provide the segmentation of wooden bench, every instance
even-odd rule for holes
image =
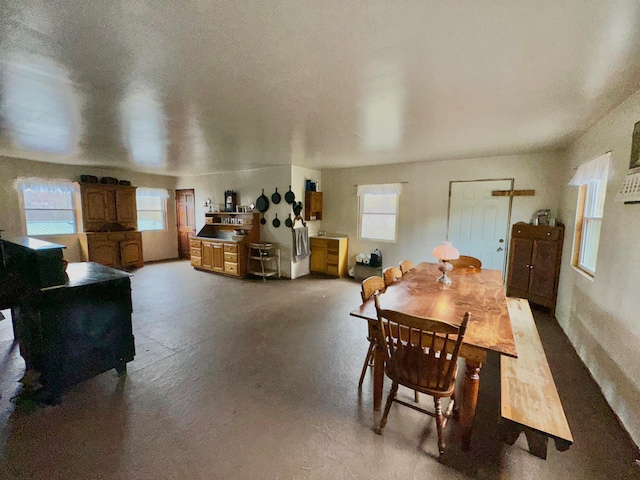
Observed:
[[[548,439],[553,438],[558,451],[566,451],[574,441],[567,422],[562,404],[559,397],[527,299],[506,298],[515,339],[518,359],[501,355],[501,395],[502,439],[508,444],[512,446],[523,430],[526,436],[530,453],[546,460]]]

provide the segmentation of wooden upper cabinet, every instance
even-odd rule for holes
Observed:
[[[84,231],[86,232],[101,231],[106,223],[118,223],[128,229],[137,229],[136,187],[129,186],[94,184],[81,184],[81,195]]]
[[[323,202],[323,192],[309,191],[305,191],[305,220],[322,220]]]

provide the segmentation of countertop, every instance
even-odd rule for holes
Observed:
[[[29,237],[17,237],[9,239],[3,239],[4,241],[18,245],[35,251],[39,250],[60,249],[64,249],[67,247],[65,245],[57,244]]]
[[[330,234],[328,235],[313,235],[309,237],[311,238],[326,239],[339,240],[344,239],[348,239],[348,235]]]
[[[61,288],[71,288],[124,278],[131,277],[132,274],[113,268],[109,267],[93,262],[80,262],[76,263],[69,263],[66,270],[67,282],[63,285],[49,287],[41,290],[51,290]]]
[[[199,236],[195,235],[197,236],[191,236],[190,238],[198,240],[216,241],[230,243],[241,243],[246,239],[238,240],[234,240],[230,238],[222,237],[213,237]]]

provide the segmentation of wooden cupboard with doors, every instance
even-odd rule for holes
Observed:
[[[106,266],[119,268],[134,267],[142,267],[144,263],[143,260],[141,232],[135,231],[123,231],[119,232],[87,232],[79,234],[82,261],[93,261]]]
[[[309,191],[305,191],[305,220],[322,220],[323,202],[323,192]]]
[[[536,304],[549,308],[551,315],[555,314],[556,301],[561,258],[564,229],[561,225],[553,227],[545,226],[537,226],[521,223],[513,225],[510,245],[507,288],[507,295],[516,297],[525,298]]]
[[[249,213],[216,212],[205,214],[205,225],[196,236],[190,237],[190,249],[191,265],[195,268],[212,272],[224,274],[236,277],[246,277],[248,267],[248,244],[258,242],[260,238],[259,222],[260,218],[259,214]],[[243,232],[238,234],[234,233],[236,231]]]
[[[311,252],[310,267],[311,272],[321,273],[339,277],[344,277],[347,273],[348,237],[325,237],[315,236],[310,238],[310,248]]]
[[[80,183],[84,232],[104,231],[107,224],[116,223],[129,230],[137,230],[136,187],[130,186],[95,184]]]

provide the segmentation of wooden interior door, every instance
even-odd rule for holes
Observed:
[[[177,223],[179,254],[179,258],[190,258],[190,236],[196,235],[195,224],[195,193],[193,189],[184,189],[180,190],[176,190],[176,201]]]

